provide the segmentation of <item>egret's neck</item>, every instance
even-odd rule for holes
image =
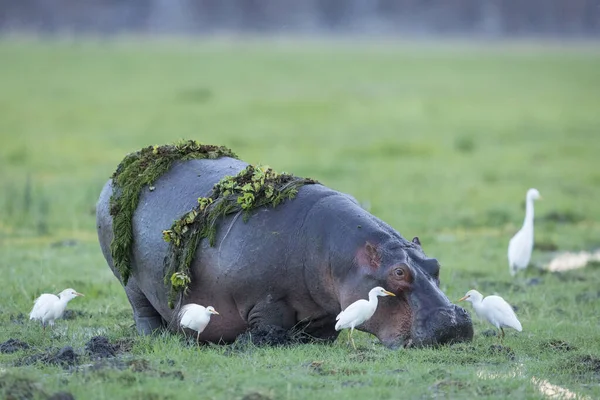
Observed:
[[[65,308],[70,299],[69,299],[65,297],[61,297],[59,298],[58,307]]]
[[[533,226],[534,218],[534,200],[529,198],[526,201],[526,210],[524,222],[523,226],[529,226],[527,227]]]
[[[478,313],[481,308],[482,304],[482,299],[480,299],[474,300],[476,299],[472,300],[472,305],[476,312]]]
[[[377,306],[378,302],[378,296],[375,294],[373,294],[369,293],[369,303],[374,305]]]

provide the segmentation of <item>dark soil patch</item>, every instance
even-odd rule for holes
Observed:
[[[496,330],[492,329],[490,329],[483,331],[481,334],[486,337],[490,337],[497,336],[498,334]]]
[[[432,385],[429,389],[436,393],[449,391],[450,390],[460,390],[465,388],[469,385],[465,382],[456,380],[444,379],[438,381]]]
[[[564,341],[560,340],[551,340],[541,344],[542,348],[546,350],[549,349],[555,351],[567,352],[569,351],[576,350],[577,348]]]
[[[89,313],[84,311],[78,310],[74,310],[66,309],[63,314],[62,319],[68,320],[72,320],[81,318],[85,318],[89,319],[92,315]]]
[[[571,211],[551,211],[540,217],[540,221],[556,223],[561,224],[574,224],[583,221],[584,217],[581,215]]]
[[[541,278],[535,277],[534,278],[530,278],[530,279],[526,281],[526,285],[529,286],[533,286],[538,285],[543,283],[543,281]]]
[[[50,365],[59,365],[68,368],[76,365],[79,360],[79,356],[75,352],[71,346],[66,346],[57,351],[51,350],[29,356],[17,361],[16,365],[18,366],[31,365],[39,362]]]
[[[540,242],[536,241],[534,244],[534,249],[544,252],[551,252],[556,251],[560,248],[554,243],[549,241],[545,242]]]
[[[582,282],[586,281],[590,278],[578,270],[571,270],[573,271],[559,272],[554,272],[553,275],[557,277],[560,281],[565,282]]]
[[[589,291],[587,292],[581,293],[576,296],[575,299],[577,303],[587,303],[597,301],[600,297],[600,291]]]
[[[243,398],[242,396],[242,400],[272,400],[270,397],[263,394],[257,392],[253,392],[253,393],[246,394]]]
[[[123,371],[128,370],[135,373],[146,373],[163,378],[171,378],[171,379],[183,381],[185,377],[183,372],[179,370],[171,371],[160,371],[152,368],[149,361],[145,359],[129,359],[127,360],[117,357],[111,358],[104,358],[88,367],[88,370],[96,372],[108,369],[113,369]],[[166,364],[172,365],[170,362]]]
[[[133,344],[132,340],[128,339],[120,340],[114,343],[109,342],[108,338],[101,336],[95,336],[88,341],[85,345],[86,354],[87,354],[93,359],[97,359],[114,357],[119,353],[127,352],[131,350]]]
[[[488,352],[495,355],[498,354],[506,355],[510,360],[515,360],[516,358],[514,351],[509,347],[501,345],[491,345],[488,350]]]
[[[67,392],[57,392],[48,398],[48,400],[75,400],[74,396],[71,393]]]
[[[442,379],[449,377],[450,375],[448,371],[444,369],[438,368],[431,370],[427,374],[434,378],[439,380]]]
[[[239,350],[245,348],[248,344],[252,344],[255,346],[285,346],[319,341],[319,340],[310,336],[299,330],[289,330],[276,326],[268,325],[253,328],[238,336],[233,346]]]
[[[600,358],[592,355],[583,355],[574,355],[557,360],[554,367],[559,370],[581,379],[588,380],[592,374],[594,380],[597,380],[600,376]]]
[[[30,347],[28,344],[17,339],[13,339],[11,338],[5,342],[0,344],[0,353],[12,353],[16,352],[20,350],[27,349]]]
[[[0,393],[3,399],[12,400],[21,400],[47,397],[47,395],[41,388],[39,384],[27,378],[8,375],[4,375],[0,381]]]
[[[182,372],[182,371],[177,370],[175,371],[170,371],[168,372],[160,371],[160,377],[164,377],[171,378],[175,380],[179,380],[182,381],[184,380],[184,376]]]
[[[11,314],[9,318],[12,324],[22,325],[24,324],[26,320],[26,316],[22,313],[18,313],[20,314]]]

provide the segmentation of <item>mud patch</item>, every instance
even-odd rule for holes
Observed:
[[[488,350],[489,355],[490,354],[497,355],[505,355],[509,360],[513,361],[517,358],[516,357],[514,352],[510,347],[497,344],[498,345],[491,345]]]
[[[534,249],[544,252],[553,252],[558,250],[559,249],[557,245],[553,242],[549,241],[541,242],[543,241],[536,241],[534,244]]]
[[[26,320],[26,316],[22,313],[18,313],[20,314],[11,314],[9,318],[11,323],[18,325],[22,325],[24,324]]]
[[[578,349],[577,348],[562,340],[552,340],[545,342],[541,344],[542,349],[547,350],[551,350],[561,352],[566,352],[574,350]]]
[[[287,330],[281,327],[269,325],[267,326],[255,327],[238,336],[234,344],[235,350],[241,350],[249,344],[259,347],[262,346],[274,346],[274,347],[308,343],[311,342],[323,341],[312,337],[299,330]]]
[[[48,396],[42,389],[40,384],[27,378],[8,375],[3,375],[2,379],[0,379],[0,393],[3,399],[16,399],[20,400],[23,399],[46,398]]]
[[[578,378],[589,379],[590,375],[596,380],[600,377],[600,358],[589,354],[587,355],[575,355],[563,358],[555,362],[554,367],[558,370]]]
[[[183,372],[179,370],[169,371],[162,371],[152,368],[149,361],[145,359],[131,359],[127,360],[117,357],[111,358],[104,358],[90,366],[86,367],[86,370],[101,373],[105,370],[114,370],[125,371],[127,370],[133,373],[143,373],[162,378],[166,378],[183,381],[185,378]],[[135,377],[131,376],[129,378],[125,377],[123,379],[134,381]],[[124,382],[128,384],[133,382]]]
[[[119,340],[114,343],[109,342],[108,338],[101,336],[94,336],[85,345],[86,354],[88,355],[93,359],[98,359],[114,357],[118,354],[130,351],[132,347],[133,343],[130,339]]]
[[[312,361],[314,362],[302,364],[309,369],[311,373],[324,376],[331,375],[342,375],[346,376],[357,375],[362,375],[366,374],[366,371],[362,369],[350,368],[345,367],[343,368],[332,368],[327,365],[324,361]]]
[[[568,272],[554,272],[553,275],[557,277],[559,281],[566,282],[584,282],[590,279],[589,278],[589,277],[584,274],[583,274],[578,271],[570,271]]]
[[[496,330],[492,329],[490,329],[483,331],[481,334],[486,337],[490,337],[497,336],[498,334]]]
[[[8,340],[7,341],[0,344],[0,353],[12,353],[16,352],[20,350],[28,349],[30,347],[28,344],[17,339],[12,339],[12,338]]]
[[[579,362],[582,366],[585,369],[590,372],[599,373],[600,373],[600,358],[588,355],[583,356],[579,357]]]
[[[587,292],[582,293],[578,294],[575,298],[576,303],[586,303],[593,302],[597,301],[600,297],[600,291],[589,291]]]
[[[429,389],[437,394],[438,393],[444,393],[450,391],[454,391],[464,389],[469,385],[465,382],[454,380],[448,379],[444,379],[438,381],[432,385]]]
[[[526,281],[526,285],[529,286],[535,286],[543,283],[543,281],[542,279],[538,277],[533,277],[535,278],[531,278]]]
[[[257,392],[253,392],[245,395],[242,398],[242,400],[272,400],[271,397],[268,396]]]
[[[84,311],[67,309],[68,310],[65,310],[63,314],[62,319],[67,320],[83,319],[84,318],[88,319],[92,317],[93,316],[89,313]]]
[[[67,392],[57,392],[48,398],[47,400],[75,400],[74,396],[71,393]]]
[[[28,356],[16,362],[16,366],[33,365],[31,364],[41,363],[49,365],[59,365],[64,368],[68,368],[77,365],[79,358],[71,346],[66,346],[57,351],[53,350]]]
[[[571,211],[550,211],[540,217],[540,221],[556,223],[561,224],[575,224],[584,220],[584,217],[581,215]]]

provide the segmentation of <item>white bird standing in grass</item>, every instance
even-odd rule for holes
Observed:
[[[396,295],[378,286],[369,291],[369,300],[361,299],[351,304],[336,317],[336,321],[338,321],[335,326],[336,331],[347,328],[350,328],[348,338],[351,342],[355,350],[356,348],[352,335],[354,328],[371,318],[375,313],[378,303],[378,296],[394,296]]]
[[[30,320],[40,320],[44,330],[48,323],[51,327],[54,325],[54,321],[62,316],[66,308],[68,302],[78,296],[84,296],[84,295],[75,291],[74,289],[69,288],[60,292],[58,296],[51,294],[45,293],[41,295],[35,300],[33,308],[30,314]]]
[[[513,309],[501,296],[491,295],[484,298],[482,294],[475,290],[469,290],[464,297],[458,300],[459,302],[465,300],[471,303],[475,311],[479,318],[484,319],[501,331],[501,343],[504,336],[504,327],[509,327],[521,332],[522,330],[522,326],[517,317]]]
[[[537,189],[532,188],[527,191],[526,200],[526,210],[524,222],[522,227],[511,239],[509,243],[508,250],[509,270],[511,275],[514,276],[519,269],[525,269],[529,264],[531,257],[534,244],[534,200],[541,199],[540,194]]]
[[[210,320],[211,314],[220,315],[212,306],[205,307],[194,303],[190,303],[182,307],[179,313],[180,325],[183,328],[188,328],[197,331],[197,340],[199,340],[199,335],[204,331]]]

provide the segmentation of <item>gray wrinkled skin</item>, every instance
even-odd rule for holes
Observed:
[[[275,329],[281,331],[300,328],[313,337],[334,341],[339,333],[334,330],[336,314],[359,298],[367,298],[368,290],[379,285],[395,293],[398,297],[383,297],[374,316],[359,328],[375,335],[390,349],[410,345],[430,345],[472,339],[473,330],[470,318],[464,309],[453,305],[439,288],[439,263],[425,256],[416,238],[410,243],[392,228],[366,211],[351,197],[321,185],[307,185],[300,188],[297,197],[274,208],[257,209],[246,224],[236,215],[227,216],[220,225],[215,246],[210,248],[205,240],[199,246],[191,269],[192,281],[190,293],[182,302],[214,306],[221,316],[214,316],[200,337],[201,341],[230,343],[247,330]],[[132,273],[125,290],[132,307],[137,329],[142,334],[148,334],[158,328],[178,329],[178,324],[172,324],[174,311],[167,306],[167,289],[163,283],[163,263],[168,247],[162,237],[162,230],[169,229],[174,221],[197,204],[197,198],[208,195],[213,185],[226,175],[235,175],[248,164],[228,157],[216,160],[194,160],[176,164],[156,182],[154,191],[144,188],[133,220],[134,234]],[[114,269],[110,251],[112,232],[109,204],[112,188],[110,180],[104,187],[97,204],[97,228],[102,251],[115,276],[120,276]],[[399,279],[397,269],[402,267],[405,274]]]

